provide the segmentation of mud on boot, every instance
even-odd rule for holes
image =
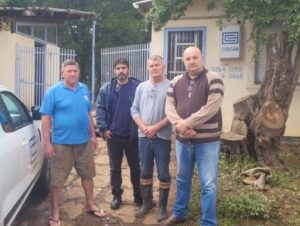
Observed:
[[[169,193],[170,188],[160,188],[159,191],[159,204],[157,217],[157,221],[160,222],[167,218],[168,217],[167,212],[167,205]]]
[[[143,202],[142,207],[136,212],[135,216],[138,218],[140,218],[146,215],[153,207],[153,199],[152,188],[152,184],[148,185],[141,185],[142,194],[142,198]]]

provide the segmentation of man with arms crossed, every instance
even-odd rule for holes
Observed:
[[[42,114],[42,131],[45,155],[50,161],[50,171],[51,203],[52,205],[51,216],[49,220],[49,226],[60,226],[59,213],[59,202],[61,193],[64,183],[69,175],[73,166],[74,166],[78,174],[81,178],[81,182],[85,193],[86,201],[86,211],[98,217],[102,217],[106,215],[104,211],[97,208],[93,200],[93,178],[95,175],[95,168],[93,156],[93,151],[97,146],[97,142],[92,119],[91,114],[92,107],[88,88],[83,84],[79,82],[80,71],[78,63],[74,60],[66,60],[62,66],[62,75],[63,79],[57,84],[51,87],[46,94],[40,110]],[[53,135],[50,140],[50,130]]]
[[[127,59],[123,58],[119,58],[115,60],[113,65],[115,76],[111,81],[106,83],[101,88],[97,100],[97,106],[96,117],[97,125],[103,138],[107,141],[110,166],[110,180],[113,197],[110,207],[113,209],[119,209],[122,203],[122,197],[123,190],[121,187],[122,183],[121,166],[124,153],[125,153],[130,170],[131,182],[133,186],[134,203],[140,205],[142,202],[140,191],[140,169],[138,157],[138,148],[137,127],[133,121],[130,112],[130,108],[134,99],[135,91],[139,83],[139,81],[129,76],[129,63]]]
[[[158,172],[159,186],[159,208],[157,216],[158,223],[167,217],[167,204],[171,179],[169,172],[169,168],[171,145],[171,136],[172,130],[171,125],[165,115],[165,102],[167,90],[170,84],[169,80],[165,78],[164,73],[165,66],[163,60],[160,56],[154,55],[148,59],[148,70],[150,74],[150,79],[142,83],[138,86],[133,104],[131,108],[131,113],[134,120],[139,128],[139,157],[141,165],[141,186],[143,201],[143,206],[136,212],[136,217],[143,217],[153,206],[153,197],[152,190],[153,178],[153,170],[154,160],[155,160]]]
[[[192,46],[186,49],[183,54],[183,61],[186,69],[186,73],[175,77],[172,81],[167,93],[166,108],[166,114],[171,123],[175,126],[176,132],[176,149],[177,165],[176,190],[176,199],[173,210],[173,214],[161,225],[168,226],[175,225],[187,219],[188,215],[188,208],[191,190],[191,183],[195,164],[197,165],[201,189],[201,206],[202,216],[200,220],[200,225],[205,226],[217,226],[216,212],[217,192],[218,164],[220,148],[220,134],[222,125],[221,106],[224,90],[223,83],[218,74],[210,71],[203,67],[201,52],[199,48]]]

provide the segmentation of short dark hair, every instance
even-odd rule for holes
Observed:
[[[79,69],[79,65],[77,61],[73,59],[69,59],[65,60],[62,64],[62,68],[63,68],[69,65],[76,65]]]
[[[123,64],[127,66],[129,69],[129,61],[125,58],[121,57],[123,58],[118,58],[114,61],[113,65],[114,69],[118,64]]]

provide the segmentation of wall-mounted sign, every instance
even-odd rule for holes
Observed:
[[[223,59],[235,59],[240,57],[240,52],[241,54],[240,48],[240,25],[229,25],[221,30],[221,34],[220,41],[221,39],[220,50],[220,58]]]

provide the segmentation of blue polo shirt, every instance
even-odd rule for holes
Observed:
[[[64,85],[63,82],[59,82],[48,90],[46,94],[40,110],[41,113],[47,115],[52,116],[52,143],[57,144],[82,144],[88,142],[90,139],[90,122],[89,113],[92,109],[89,91],[86,85],[82,83],[78,83],[76,90],[72,90]]]

